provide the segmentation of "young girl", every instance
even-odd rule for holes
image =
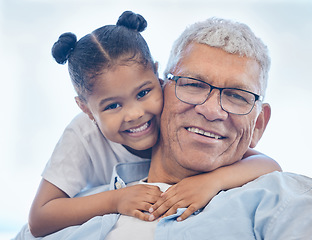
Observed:
[[[68,60],[68,66],[71,79],[77,93],[76,102],[83,112],[74,119],[65,130],[52,155],[42,175],[43,178],[31,208],[29,219],[29,226],[33,236],[44,236],[69,226],[81,224],[94,217],[110,213],[119,213],[151,221],[157,218],[163,214],[168,215],[173,213],[178,206],[188,208],[179,220],[183,220],[194,212],[207,204],[219,191],[239,186],[264,174],[276,170],[280,170],[279,166],[274,161],[267,157],[251,150],[245,155],[245,159],[231,166],[218,169],[212,172],[185,179],[172,187],[166,193],[162,194],[158,187],[142,184],[110,191],[102,192],[90,196],[73,198],[75,195],[89,188],[109,184],[114,164],[145,159],[151,157],[151,149],[157,141],[159,132],[159,120],[163,104],[163,99],[161,85],[157,75],[157,67],[152,58],[148,47],[140,32],[144,30],[147,24],[142,16],[127,11],[121,15],[116,25],[107,25],[96,30],[77,41],[75,35],[71,33],[62,34],[52,49],[53,56],[58,63],[65,64]],[[153,215],[146,215],[144,211],[150,211]],[[231,175],[227,175],[230,168]]]

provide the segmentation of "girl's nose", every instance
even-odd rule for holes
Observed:
[[[131,107],[126,110],[125,119],[126,122],[134,121],[140,118],[144,115],[144,110],[141,108],[137,106],[132,106],[134,107]]]

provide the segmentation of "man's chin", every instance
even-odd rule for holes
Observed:
[[[194,161],[194,155],[193,158],[193,162],[192,159],[184,164],[181,164],[181,166],[188,170],[198,174],[198,173],[209,172],[214,170],[218,168],[223,165],[222,162],[221,160],[221,162],[216,159],[207,159],[204,161],[200,161],[200,157],[197,161]]]

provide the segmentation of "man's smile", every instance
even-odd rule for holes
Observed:
[[[194,127],[189,127],[185,129],[187,130],[187,131],[198,134],[208,137],[215,138],[216,140],[225,138],[222,136],[217,135],[213,133],[204,131],[204,130]]]

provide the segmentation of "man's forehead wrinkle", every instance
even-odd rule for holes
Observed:
[[[261,83],[260,76],[257,77],[258,80],[256,86],[251,86],[249,82],[245,80],[250,78],[249,71],[243,71],[247,68],[255,69],[257,71],[254,67],[260,68],[259,64],[256,60],[243,56],[244,57],[239,56],[239,59],[240,58],[245,67],[241,67],[241,70],[238,72],[229,76],[225,76],[223,71],[216,69],[212,69],[208,71],[203,71],[203,66],[206,62],[201,62],[201,64],[194,64],[197,60],[193,54],[202,54],[198,48],[206,47],[211,49],[214,54],[217,51],[232,61],[234,61],[233,67],[238,65],[234,63],[236,60],[231,58],[239,55],[236,55],[228,53],[221,49],[213,48],[202,44],[198,45],[195,43],[187,46],[188,49],[181,58],[176,66],[173,70],[174,75],[196,78],[196,79],[204,81],[217,87],[222,87],[237,88],[261,94]],[[217,61],[216,63],[213,59],[206,58],[208,64],[213,66],[215,64],[219,65]],[[218,84],[217,81],[223,81],[223,85]],[[254,63],[258,64],[255,67]]]

